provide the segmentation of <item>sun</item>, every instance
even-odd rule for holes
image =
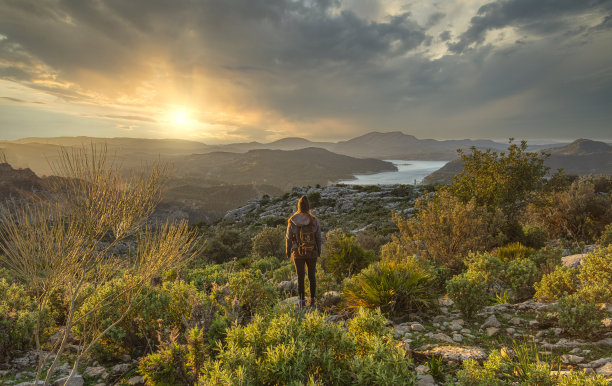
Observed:
[[[174,125],[177,126],[181,127],[185,127],[189,125],[191,120],[188,112],[184,109],[181,109],[174,111],[171,116],[171,120]]]

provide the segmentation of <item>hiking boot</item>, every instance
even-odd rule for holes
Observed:
[[[310,298],[310,302],[309,306],[312,308],[315,308],[315,298]]]
[[[299,303],[299,307],[300,309],[304,309],[306,306],[306,300],[302,299],[300,299]]]

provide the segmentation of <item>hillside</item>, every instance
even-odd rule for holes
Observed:
[[[232,184],[268,184],[287,190],[294,186],[315,185],[319,184],[326,185],[330,182],[351,177],[355,174],[362,174],[396,170],[395,166],[388,162],[374,159],[362,159],[336,154],[320,148],[307,148],[293,151],[273,150],[253,150],[243,153],[218,152],[203,154],[194,154],[184,158],[175,160],[175,172],[177,177],[203,178],[217,180]]]
[[[551,155],[545,160],[545,165],[550,168],[550,173],[553,173],[560,169],[569,174],[581,175],[598,174],[612,175],[612,146],[603,142],[584,139],[579,139],[565,146],[544,149],[542,151]],[[426,177],[423,182],[425,184],[447,184],[452,182],[452,177],[460,173],[463,168],[463,162],[459,159],[455,159],[437,171]]]

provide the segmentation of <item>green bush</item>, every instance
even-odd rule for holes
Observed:
[[[175,385],[182,384],[184,385],[196,383],[207,354],[204,343],[203,331],[196,328],[188,330],[187,337],[187,345],[181,344],[174,341],[162,344],[157,352],[149,354],[140,360],[138,368],[139,373],[143,375],[144,380],[147,385]]]
[[[351,235],[343,234],[338,239],[331,242],[337,243],[335,249],[330,254],[325,256],[322,262],[323,267],[334,276],[339,282],[346,278],[351,276],[357,273],[370,264],[375,259],[373,251],[366,251],[357,244],[355,236]]]
[[[544,247],[547,237],[546,232],[539,227],[530,225],[526,225],[522,227],[522,241],[525,246],[537,249]]]
[[[259,258],[252,262],[250,268],[253,269],[258,270],[265,274],[274,270],[280,267],[281,261],[277,257],[273,256],[267,256],[269,257]]]
[[[416,376],[410,369],[410,362],[403,348],[396,346],[389,335],[380,335],[384,321],[380,316],[369,312],[361,312],[356,318],[361,319],[349,323],[349,332],[339,325],[326,322],[324,316],[317,313],[310,313],[304,316],[298,313],[285,313],[265,318],[257,314],[249,325],[243,327],[235,326],[228,331],[226,344],[215,359],[206,361],[199,383],[206,385],[229,384],[328,384],[332,385],[413,384]]]
[[[229,280],[229,274],[225,268],[221,265],[215,264],[210,264],[201,268],[189,270],[186,275],[187,281],[195,286],[199,290],[209,292],[213,285],[213,283],[220,286],[226,284]]]
[[[561,298],[558,303],[559,321],[559,326],[572,335],[583,337],[588,337],[597,331],[600,327],[603,316],[597,305],[593,302],[583,298],[578,292]]]
[[[461,369],[457,373],[458,385],[473,386],[506,385],[537,385],[546,386],[550,385],[605,386],[609,382],[601,375],[589,375],[582,371],[573,371],[568,374],[557,375],[555,371],[560,367],[549,357],[542,357],[539,353],[539,348],[534,345],[520,344],[514,343],[512,352],[505,347],[499,350],[493,350],[486,361],[481,366],[474,360],[464,361]]]
[[[538,250],[534,254],[530,256],[530,260],[534,262],[542,274],[546,274],[550,273],[555,270],[557,266],[560,266],[562,262],[562,258],[563,250],[559,248],[547,246]]]
[[[612,303],[612,245],[594,251],[583,257],[579,275],[580,280],[582,287],[583,295],[596,302],[601,302]]]
[[[226,299],[227,303],[234,308],[239,307],[233,311],[238,311],[238,315],[233,315],[239,318],[245,316],[249,318],[257,312],[263,312],[270,309],[278,300],[278,294],[275,286],[274,286],[265,279],[261,271],[250,269],[230,274],[229,285],[229,293]]]
[[[288,261],[282,263],[282,265],[271,273],[272,279],[276,283],[283,281],[292,280],[295,275],[295,269],[292,261],[288,260]]]
[[[189,319],[192,306],[197,301],[197,292],[195,288],[181,281],[175,282],[164,282],[162,286],[158,287],[150,285],[146,286],[125,318],[100,339],[94,347],[94,353],[99,360],[112,360],[120,358],[124,354],[128,354],[134,357],[140,356],[151,341],[155,341],[161,326],[168,329],[176,328],[180,331],[184,330],[183,319]],[[103,286],[86,298],[83,305],[75,315],[75,319],[83,318],[73,327],[73,332],[78,336],[95,333],[108,327],[126,311],[127,300],[124,295],[125,291],[132,283],[133,278],[126,276],[114,280]],[[100,304],[108,304],[104,308],[99,308]],[[92,331],[91,326],[96,326],[96,330]]]
[[[285,257],[285,232],[283,228],[279,227],[268,227],[266,226],[256,235],[252,239],[252,253],[257,256],[263,257],[272,256],[279,258],[279,259]]]
[[[229,261],[233,259],[239,259],[248,255],[252,248],[252,243],[249,235],[242,231],[237,229],[217,227],[213,234],[208,237],[205,241],[201,253],[201,258],[195,260],[192,264],[201,263],[202,259],[208,262],[221,263]]]
[[[612,223],[609,223],[604,229],[599,240],[599,242],[602,247],[606,247],[612,244]]]
[[[455,303],[459,310],[466,318],[471,319],[476,313],[487,305],[489,298],[487,291],[487,284],[481,280],[471,280],[465,273],[454,277],[447,282],[446,289],[449,296]]]
[[[579,283],[578,276],[578,270],[562,266],[558,266],[554,271],[543,276],[540,282],[534,284],[535,291],[534,300],[545,302],[553,302],[557,301],[562,297],[573,293],[577,291]]]
[[[425,272],[413,261],[396,262],[392,261],[382,261],[373,264],[355,276],[345,281],[343,292],[347,306],[354,308],[362,307],[371,308],[380,308],[385,315],[394,315],[415,311],[423,311],[433,306],[436,295],[433,281],[429,275]]]
[[[514,301],[521,301],[530,298],[534,292],[534,285],[541,277],[534,262],[528,259],[519,259],[508,262],[505,274],[505,281],[509,286],[512,289]]]
[[[471,253],[466,257],[465,262],[467,269],[466,274],[469,279],[473,281],[477,281],[481,280],[487,283],[487,287],[490,293],[494,294],[504,285],[503,281],[506,264],[503,262],[496,256],[486,253]]]
[[[37,305],[27,294],[23,286],[15,283],[9,284],[3,277],[0,281],[0,361],[6,360],[14,352],[18,350],[24,350],[34,346],[34,332],[36,325]]]
[[[535,249],[525,246],[519,242],[514,242],[501,247],[497,248],[496,254],[501,260],[506,262],[520,259],[524,259],[528,258],[535,253]]]

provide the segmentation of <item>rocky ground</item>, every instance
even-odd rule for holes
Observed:
[[[414,211],[413,206],[419,191],[410,185],[391,185],[369,186],[335,185],[326,187],[299,187],[293,188],[292,193],[284,196],[271,198],[267,197],[260,198],[250,201],[247,205],[227,212],[223,220],[224,223],[233,224],[256,223],[270,225],[286,225],[286,219],[295,211],[298,200],[302,195],[308,195],[311,199],[312,212],[321,219],[325,231],[340,226],[345,230],[358,231],[372,228],[377,230],[392,225],[390,212],[406,215]]]

